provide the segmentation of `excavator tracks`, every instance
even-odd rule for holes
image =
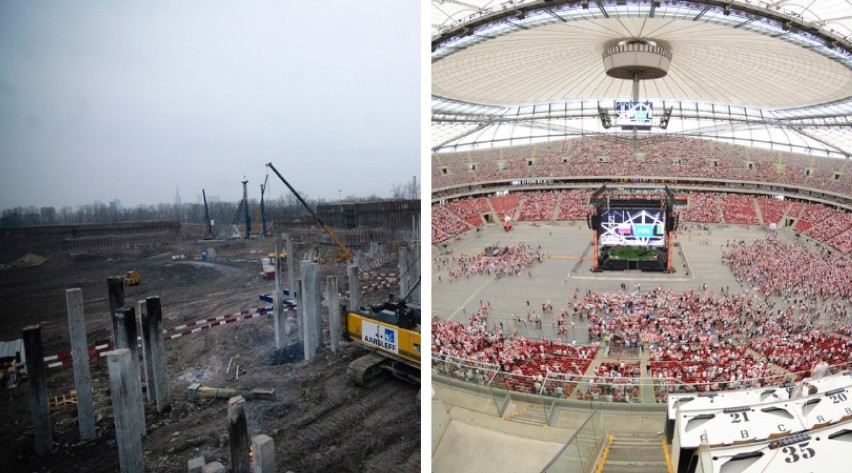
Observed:
[[[350,363],[347,370],[347,374],[349,378],[359,385],[367,387],[373,386],[386,378],[388,373],[382,366],[389,360],[385,357],[376,353],[369,353],[357,359]]]

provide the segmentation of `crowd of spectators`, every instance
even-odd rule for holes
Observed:
[[[781,220],[787,213],[787,211],[790,207],[790,202],[769,197],[758,197],[756,199],[761,211],[763,222],[767,225],[774,223],[777,225],[782,223]]]
[[[560,193],[551,191],[539,191],[537,192],[525,192],[520,202],[520,209],[519,220],[524,221],[540,221],[553,220],[553,216]]]
[[[845,214],[837,212],[832,212],[824,218],[819,225],[812,226],[806,233],[812,237],[822,241],[827,241],[831,243],[835,237],[843,235],[847,230],[852,229],[852,214]]]
[[[723,287],[717,294],[706,287],[685,291],[666,290],[659,287],[644,291],[638,286],[633,290],[623,285],[618,293],[597,293],[588,289],[584,296],[568,299],[558,318],[559,324],[587,319],[590,345],[585,346],[544,339],[536,340],[521,337],[510,327],[486,321],[492,305],[486,302],[471,314],[469,325],[433,319],[433,355],[442,361],[455,357],[493,365],[492,379],[508,389],[553,396],[628,402],[637,400],[641,367],[636,360],[620,360],[625,349],[647,350],[649,362],[645,369],[657,385],[654,393],[659,403],[674,389],[705,391],[779,384],[787,380],[786,372],[801,372],[823,362],[832,365],[850,363],[852,304],[852,262],[847,258],[831,259],[828,250],[811,249],[807,244],[764,239],[751,243],[729,242],[722,256],[742,286],[742,292]],[[439,363],[445,371],[462,369],[453,375],[468,377],[482,376],[485,371],[444,366]],[[459,267],[487,268],[487,260],[461,258]],[[589,369],[600,347],[606,347],[603,361]],[[554,312],[549,302],[542,307],[542,315]],[[607,356],[612,348],[616,361]]]
[[[500,221],[504,221],[507,217],[513,220],[520,201],[521,194],[517,193],[510,193],[512,194],[491,197],[490,199],[492,206]]]
[[[470,225],[463,219],[451,211],[449,207],[438,205],[433,207],[431,212],[432,228],[432,240],[433,244],[439,244],[444,242],[449,239],[459,235],[470,229]]]
[[[715,223],[719,223],[721,220],[719,204],[717,200],[721,194],[715,193],[706,193],[688,192],[688,199],[689,205],[681,210],[680,216],[682,222]]]
[[[735,194],[721,194],[721,203],[725,222],[731,224],[737,224],[754,225],[759,223],[755,207],[755,202],[753,197],[749,195]]]
[[[491,370],[491,381],[508,389],[531,393],[544,393],[561,396],[570,393],[574,386],[573,380],[577,379],[588,369],[598,350],[597,346],[577,346],[546,339],[533,340],[522,337],[509,338],[495,323],[489,330],[488,315],[491,309],[489,302],[484,302],[471,314],[467,325],[457,322],[432,319],[432,353],[434,369],[467,381],[485,382]]]
[[[801,217],[805,209],[806,204],[802,202],[792,202],[786,213],[786,215],[792,218],[797,218]]]
[[[557,216],[557,220],[583,220],[593,212],[593,207],[588,203],[589,195],[589,191],[576,190],[565,190],[561,191],[561,198]]]
[[[498,278],[510,276],[532,275],[531,266],[536,263],[540,263],[544,255],[540,248],[522,242],[516,245],[509,246],[496,242],[481,253],[474,255],[459,254],[455,255],[439,255],[434,258],[435,269],[441,278],[438,282],[443,282],[443,274],[447,276],[446,281],[451,283],[462,277],[467,278],[477,275],[493,275]]]
[[[795,220],[794,229],[832,246],[845,253],[852,253],[852,214],[818,204],[779,201],[773,198],[734,194],[688,192],[688,206],[679,209],[682,228],[690,223],[720,223],[724,217],[724,223],[751,225],[781,223],[785,216]],[[588,203],[590,191],[576,190],[517,192],[506,195],[460,199],[447,203],[433,206],[432,221],[432,244],[438,244],[484,224],[483,215],[496,215],[501,222],[506,216],[513,220],[516,215],[519,221],[570,220],[581,220],[594,211]],[[763,217],[762,222],[757,210],[758,206]]]
[[[829,303],[834,300],[844,300],[849,301],[852,296],[852,261],[848,258],[830,254],[830,249],[814,250],[802,244],[795,244],[773,239],[762,239],[748,245],[733,243],[723,252],[722,260],[728,265],[739,282],[763,294],[793,298],[806,303]]]
[[[847,195],[852,194],[852,173],[843,172],[843,162],[838,159],[762,150],[748,147],[689,138],[656,138],[640,139],[635,149],[629,141],[597,138],[582,138],[567,141],[434,155],[432,168],[433,188],[499,180],[536,178],[590,176],[594,177],[657,176],[704,178],[716,178],[754,182],[768,182],[806,187]]]
[[[828,240],[828,243],[836,248],[843,253],[852,254],[852,228],[850,228],[844,232],[839,234],[832,238]]]
[[[819,204],[803,204],[801,211],[800,218],[797,220],[794,228],[799,231],[808,231],[812,227],[820,222],[831,218],[837,213],[832,209]]]

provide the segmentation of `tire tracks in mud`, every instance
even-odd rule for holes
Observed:
[[[298,421],[286,440],[287,450],[294,454],[295,466],[309,465],[313,468],[342,468],[337,471],[362,471],[365,463],[374,463],[392,451],[406,457],[399,459],[403,463],[420,448],[419,414],[415,403],[416,387],[396,379],[391,379],[371,388],[363,388],[351,385],[343,389],[356,391],[347,393],[340,392],[333,401],[327,395],[320,409]],[[382,458],[378,463],[386,465],[388,459]],[[327,465],[317,465],[318,461]],[[416,436],[417,442],[411,441]],[[406,443],[414,446],[406,447]],[[416,426],[416,432],[411,429]]]

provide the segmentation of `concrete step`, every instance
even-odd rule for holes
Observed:
[[[660,445],[660,440],[662,432],[657,433],[649,432],[625,432],[616,437],[614,441],[621,442],[628,442],[632,441],[637,442],[641,441],[642,442],[652,443],[656,445]]]
[[[613,462],[607,461],[601,473],[667,473],[667,468],[664,462],[660,463],[627,462]]]
[[[540,426],[547,425],[546,417],[543,411],[535,410],[526,410],[519,414],[510,418],[511,422],[523,423],[523,424]]]
[[[667,471],[662,443],[659,434],[641,433],[616,436],[609,450],[602,473],[663,473]]]
[[[643,446],[656,448],[661,446],[660,435],[653,434],[653,436],[644,437],[636,436],[616,436],[614,443],[615,446],[616,442],[620,446]]]
[[[613,445],[607,458],[607,462],[612,461],[629,461],[650,462],[665,461],[661,445],[657,445],[656,448],[651,447],[617,446]]]

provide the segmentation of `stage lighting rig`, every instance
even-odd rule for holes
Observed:
[[[598,111],[601,122],[604,129],[609,129],[612,125],[612,121],[608,109],[598,106]]]
[[[673,106],[666,109],[664,108],[663,114],[661,118],[660,123],[659,125],[661,129],[666,129],[669,123],[673,110]]]

